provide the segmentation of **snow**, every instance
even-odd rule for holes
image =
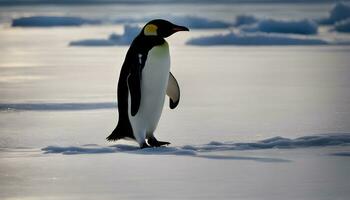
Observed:
[[[350,133],[344,133],[342,134],[329,134],[306,136],[293,139],[281,137],[275,137],[255,142],[245,142],[241,143],[235,142],[221,142],[213,141],[207,144],[201,145],[187,145],[180,147],[170,147],[152,148],[140,149],[136,146],[123,145],[105,146],[100,146],[96,144],[91,145],[62,147],[58,146],[49,146],[41,149],[45,153],[77,154],[113,153],[128,153],[152,155],[181,155],[198,156],[198,153],[206,152],[208,153],[220,151],[245,150],[257,150],[277,148],[296,148],[319,147],[350,145]]]
[[[242,31],[249,32],[256,32],[277,33],[283,33],[302,34],[307,35],[316,34],[318,30],[318,27],[316,23],[308,19],[298,20],[286,20],[266,19],[262,19],[264,20],[260,20],[255,24],[251,26],[245,26],[241,28]]]
[[[350,5],[347,3],[341,2],[337,2],[333,8],[331,10],[328,17],[321,19],[318,20],[320,24],[334,24],[337,22],[350,18]]]
[[[122,34],[117,34],[113,33],[107,38],[109,39],[87,39],[75,41],[70,42],[69,45],[72,46],[106,46],[125,45],[130,45],[133,40],[139,33],[142,29],[138,26],[134,25],[124,25],[124,33]]]
[[[166,147],[154,148],[140,149],[136,146],[124,145],[119,144],[121,145],[107,146],[109,147],[104,146],[100,146],[96,144],[92,145],[82,146],[70,146],[66,147],[56,146],[49,146],[41,149],[45,154],[50,153],[59,153],[67,155],[78,154],[85,154],[108,153],[131,153],[135,154],[154,155],[193,155],[197,154],[194,151],[190,150],[173,147]]]
[[[86,19],[79,17],[58,16],[32,16],[28,17],[21,17],[14,19],[13,18],[12,25],[14,27],[46,27],[65,26],[79,26],[89,24],[99,24],[102,22],[99,20]]]
[[[256,33],[248,33],[240,32],[238,33],[232,32],[225,34],[220,34],[209,36],[204,36],[196,38],[193,38],[187,41],[187,44],[192,45],[204,46],[219,45],[325,45],[330,43],[325,40],[321,39],[312,38],[304,37],[297,37],[288,35],[280,34]]]
[[[334,29],[339,32],[343,32],[348,33],[350,32],[350,18],[339,22],[338,22],[334,25]]]

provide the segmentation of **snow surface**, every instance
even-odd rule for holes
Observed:
[[[244,143],[230,142],[221,142],[213,141],[207,144],[201,145],[187,145],[180,147],[170,147],[152,148],[140,149],[136,146],[122,145],[117,145],[105,147],[95,144],[91,144],[83,146],[70,146],[66,147],[56,146],[49,146],[41,149],[45,153],[79,154],[104,153],[114,153],[123,152],[140,154],[179,155],[185,155],[196,156],[198,152],[214,152],[219,151],[242,150],[253,150],[277,148],[296,148],[319,147],[323,147],[341,145],[339,146],[350,145],[350,133],[344,133],[342,134],[329,134],[306,136],[293,139],[281,137],[275,137],[255,142]]]
[[[186,44],[193,45],[203,46],[220,45],[326,45],[331,43],[325,40],[321,39],[312,38],[304,37],[298,37],[282,34],[255,33],[250,33],[240,32],[238,33],[232,32],[225,34],[219,34],[211,36],[205,36],[189,39]]]
[[[124,25],[124,32],[123,34],[119,34],[113,33],[107,38],[109,39],[87,39],[75,41],[70,42],[69,45],[72,46],[106,46],[125,45],[130,45],[133,40],[139,33],[141,30],[140,26],[134,25]]]
[[[102,22],[99,20],[86,19],[79,17],[58,16],[32,16],[28,17],[21,17],[14,19],[13,18],[12,25],[14,27],[46,27],[65,26],[79,26],[87,24],[99,24]]]

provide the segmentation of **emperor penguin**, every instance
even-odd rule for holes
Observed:
[[[127,53],[123,64],[120,73],[117,90],[118,108],[119,117],[117,126],[111,134],[106,139],[110,141],[122,139],[131,139],[136,141],[141,148],[150,147],[158,147],[171,144],[169,142],[159,141],[155,138],[154,133],[160,119],[164,104],[165,99],[165,95],[169,95],[169,105],[171,109],[176,108],[179,103],[180,97],[180,89],[177,81],[170,71],[170,58],[168,42],[164,39],[179,31],[190,31],[187,27],[176,25],[168,21],[160,19],[156,19],[147,23],[133,41]]]

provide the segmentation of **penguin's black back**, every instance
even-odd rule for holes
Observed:
[[[166,41],[162,38],[157,36],[145,36],[142,31],[134,40],[131,45],[127,53],[123,64],[121,70],[118,83],[117,94],[118,104],[119,118],[117,126],[111,134],[107,138],[107,140],[116,140],[121,139],[125,137],[135,139],[129,118],[128,113],[128,95],[130,90],[131,98],[131,114],[134,116],[137,112],[139,108],[141,97],[141,88],[142,70],[145,65],[148,53],[154,46],[162,45]]]

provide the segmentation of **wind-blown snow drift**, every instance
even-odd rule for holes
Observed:
[[[206,36],[197,38],[193,38],[187,41],[186,44],[193,45],[203,46],[222,45],[323,45],[330,44],[326,41],[321,39],[317,39],[304,37],[296,37],[288,35],[277,34],[257,33],[237,33],[231,32],[227,34],[221,34],[210,36]]]
[[[291,139],[282,137],[275,137],[263,140],[257,142],[247,143],[223,142],[211,142],[205,145],[198,146],[188,145],[183,147],[183,149],[189,149],[197,151],[212,151],[235,150],[256,150],[260,149],[283,148],[297,148],[316,147],[320,147],[342,145],[350,145],[350,134],[348,133],[343,134],[329,134],[309,136],[300,137],[295,139]]]
[[[49,146],[42,149],[44,153],[76,154],[84,154],[107,153],[124,153],[160,155],[184,155],[202,157],[206,157],[197,153],[222,151],[239,150],[253,150],[277,148],[296,148],[319,147],[342,145],[350,145],[350,133],[344,133],[342,134],[329,134],[309,136],[301,137],[294,139],[279,137],[275,137],[255,142],[242,143],[230,142],[215,142],[215,141],[202,145],[187,145],[180,147],[170,147],[152,148],[140,149],[135,146],[123,145],[105,146],[100,146],[95,144],[91,144],[82,146],[71,146],[67,147],[53,146]]]
[[[71,46],[108,46],[123,45],[127,45],[131,44],[132,40],[138,35],[141,29],[140,27],[133,25],[125,25],[124,28],[124,32],[122,35],[114,33],[110,35],[108,39],[87,39],[83,40],[73,41],[68,44]]]
[[[328,17],[321,19],[320,19],[317,21],[321,24],[334,24],[337,22],[350,18],[350,5],[342,2],[338,2],[332,9],[330,12]]]
[[[317,33],[318,27],[316,23],[311,20],[306,19],[302,20],[284,20],[268,19],[264,19],[259,21],[255,24],[250,26],[245,26],[240,30],[247,32],[256,32],[277,33],[286,33],[299,34],[303,34],[308,35]]]
[[[66,26],[79,26],[87,24],[99,24],[102,22],[99,20],[86,19],[78,17],[58,16],[32,16],[30,17],[22,17],[15,19],[13,19],[12,24],[13,27],[45,27]]]

